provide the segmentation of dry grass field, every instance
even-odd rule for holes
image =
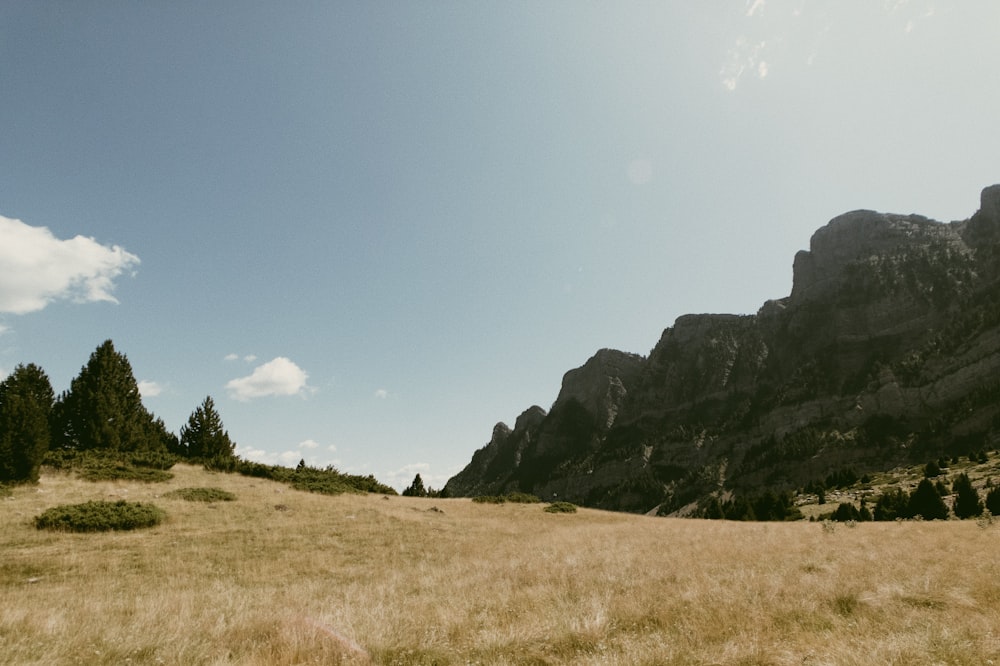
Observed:
[[[218,474],[180,464],[169,483],[85,482],[63,474],[46,474],[38,486],[20,487],[0,502],[0,660],[5,664],[626,664],[647,665],[1000,664],[1000,523],[952,522],[865,523],[857,525],[734,523],[649,518],[584,510],[567,516],[545,513],[540,505],[481,505],[468,501],[349,495],[334,497],[297,492],[275,482]],[[58,504],[118,498],[154,502],[169,514],[164,525],[138,532],[77,534],[35,530],[33,517]],[[235,493],[235,501],[208,504],[164,497],[169,490],[211,486]]]

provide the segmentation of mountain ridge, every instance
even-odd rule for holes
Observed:
[[[837,216],[811,235],[809,249],[795,253],[790,295],[765,302],[755,314],[686,314],[665,330],[647,357],[604,348],[564,376],[561,389],[549,412],[534,405],[519,416],[513,429],[499,422],[491,438],[444,487],[448,495],[465,496],[520,491],[605,509],[668,513],[705,505],[711,498],[798,487],[839,469],[878,470],[942,453],[995,445],[1000,439],[1000,213],[1000,184],[982,189],[979,211],[966,220],[944,223],[919,216],[856,210]]]

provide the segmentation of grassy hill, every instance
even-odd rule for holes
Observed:
[[[0,503],[0,664],[742,664],[985,664],[1000,658],[1000,561],[995,557],[1000,524],[970,521],[833,524],[676,520],[582,509],[576,514],[550,514],[537,504],[479,504],[466,499],[426,499],[349,494],[330,496],[297,491],[281,483],[176,465],[167,482],[85,481],[64,473],[44,472],[39,485],[15,487]],[[36,530],[33,518],[56,505],[119,499],[152,503],[166,511],[166,521],[147,530],[82,534]],[[185,488],[213,488],[233,494],[234,501],[187,501]]]

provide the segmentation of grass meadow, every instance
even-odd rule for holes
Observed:
[[[0,664],[462,664],[809,665],[1000,664],[1000,525],[974,521],[865,523],[853,527],[815,523],[734,523],[645,517],[584,510],[574,514],[549,514],[541,506],[364,495],[324,496],[295,491],[282,484],[177,465],[167,483],[93,482],[48,472],[37,486],[18,487],[0,502]],[[135,532],[74,534],[36,530],[32,519],[48,507],[95,499],[123,499],[155,503],[168,513],[163,525]],[[235,501],[187,502],[171,490],[210,487],[232,492]]]

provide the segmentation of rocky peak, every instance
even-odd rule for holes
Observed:
[[[542,422],[547,414],[545,410],[536,405],[525,410],[516,420],[514,431],[521,432],[535,428]]]
[[[980,214],[995,224],[1000,224],[1000,184],[984,188],[981,193],[981,197]]]
[[[980,210],[968,220],[945,224],[914,215],[897,215],[858,210],[836,217],[812,236],[809,249],[795,256],[792,295],[764,303],[756,315],[695,314],[680,317],[664,332],[647,358],[605,348],[564,376],[561,390],[548,415],[537,405],[520,414],[513,430],[498,423],[491,440],[445,488],[452,495],[496,494],[518,490],[609,509],[669,512],[729,494],[797,487],[843,469],[876,470],[1000,443],[1000,256],[1000,184],[982,190]]]
[[[574,399],[591,414],[595,416],[597,423],[609,428],[616,418],[618,410],[629,390],[641,372],[645,359],[640,355],[609,349],[601,349],[581,367],[565,372],[559,396],[553,405],[553,411]]]
[[[892,255],[904,249],[908,251],[933,245],[952,246],[956,251],[965,252],[969,251],[957,228],[917,215],[901,215],[880,213],[868,210],[857,210],[836,217],[825,226],[815,232],[810,241],[810,250],[797,252],[794,261],[791,301],[800,302],[824,297],[839,286],[846,266],[882,255]]]

